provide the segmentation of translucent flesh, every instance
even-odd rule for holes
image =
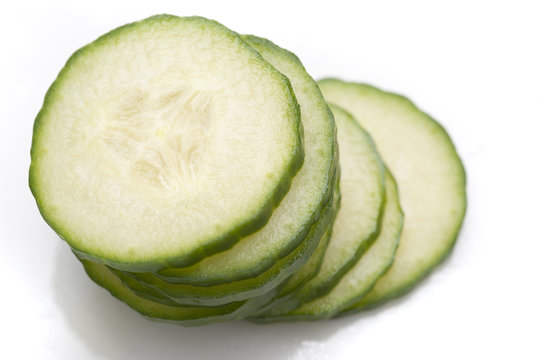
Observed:
[[[235,34],[217,23],[201,18],[179,18],[171,16],[159,16],[119,28],[81,49],[70,59],[49,91],[35,124],[30,175],[31,187],[45,220],[81,255],[119,266],[156,269],[179,262],[188,262],[229,246],[240,237],[263,226],[302,162],[301,134],[297,104],[288,81]]]

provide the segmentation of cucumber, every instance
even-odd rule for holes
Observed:
[[[107,266],[79,258],[88,276],[96,283],[110,292],[115,297],[124,302],[133,309],[149,319],[154,320],[173,323],[185,326],[196,326],[219,322],[238,320],[250,315],[266,304],[270,299],[266,296],[260,297],[238,302],[230,303],[220,307],[200,307],[173,305],[166,305],[142,298],[136,295],[127,287],[114,274]],[[275,291],[279,291],[278,287]]]
[[[330,318],[358,301],[371,289],[374,284],[391,265],[398,245],[403,222],[403,216],[400,206],[396,184],[391,174],[387,170],[385,180],[386,198],[382,221],[381,230],[376,240],[351,269],[344,275],[333,289],[327,294],[303,305],[296,309],[280,317],[263,319],[269,321],[317,320]]]
[[[277,261],[270,269],[256,277],[229,283],[210,286],[199,286],[188,284],[174,284],[168,283],[151,273],[128,273],[115,269],[111,269],[119,279],[138,296],[165,304],[170,304],[171,300],[178,304],[196,306],[216,306],[264,295],[282,284],[304,264],[308,261],[318,245],[323,234],[331,226],[336,214],[336,205],[333,197],[338,195],[337,189],[328,205],[321,211],[321,219],[311,227],[306,239],[293,251],[285,257]],[[166,301],[159,301],[165,296]]]
[[[402,96],[382,91],[368,85],[344,82],[336,79],[329,79],[318,82],[327,100],[344,108],[351,113],[373,137],[384,161],[394,175],[399,187],[401,205],[405,215],[405,220],[399,245],[393,265],[385,275],[379,279],[373,289],[358,303],[354,305],[350,311],[371,307],[402,294],[415,285],[446,257],[454,245],[466,211],[466,181],[463,165],[449,136],[441,125],[420,110],[410,101]]]
[[[192,265],[205,257],[229,248],[240,239],[262,228],[286,193],[303,160],[302,132],[299,109],[289,80],[266,61],[234,32],[213,21],[198,17],[182,18],[165,15],[153,17],[118,28],[79,50],[70,58],[47,93],[43,106],[35,120],[31,153],[30,186],[43,218],[73,249],[80,257],[130,271],[157,271],[164,268]],[[332,149],[332,137],[325,142]]]
[[[367,309],[402,294],[420,281],[452,250],[466,212],[465,170],[445,129],[405,98],[365,85],[330,79],[314,82],[296,55],[263,38],[235,33],[217,22],[203,18],[158,15],[117,28],[73,53],[49,89],[33,126],[29,185],[43,219],[71,248],[92,280],[148,319],[190,326],[248,318],[257,322],[325,319]],[[339,163],[337,136],[343,151]]]
[[[229,250],[207,258],[189,268],[167,269],[158,272],[158,276],[167,282],[209,286],[227,283],[257,277],[272,267],[275,263],[295,249],[305,239],[310,228],[320,217],[320,213],[329,201],[333,190],[333,182],[338,164],[337,155],[336,131],[333,118],[315,82],[306,72],[302,64],[296,56],[267,40],[251,36],[242,37],[267,60],[290,79],[301,109],[302,122],[304,130],[304,145],[305,155],[303,167],[294,178],[289,191],[279,206],[273,213],[267,225],[259,231],[245,238]]]
[[[369,136],[348,113],[338,107],[330,105],[338,127],[338,139],[340,146],[340,164],[341,170],[340,187],[342,195],[340,208],[333,226],[331,239],[326,251],[318,274],[304,285],[288,302],[281,301],[260,316],[264,317],[280,317],[305,303],[322,296],[330,291],[350,268],[354,266],[357,261],[379,234],[385,195],[384,178],[385,170],[374,144]]]

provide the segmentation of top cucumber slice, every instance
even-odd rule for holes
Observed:
[[[331,197],[333,189],[333,181],[337,168],[337,155],[336,130],[332,114],[324,100],[316,83],[306,72],[302,64],[296,56],[267,40],[251,36],[242,37],[267,60],[290,79],[301,109],[301,115],[304,131],[304,144],[305,156],[303,166],[293,180],[289,191],[264,228],[241,241],[228,251],[214,255],[189,268],[167,269],[158,273],[167,282],[211,286],[256,277],[271,268],[273,264],[291,252],[305,239],[311,226],[318,221],[324,208]]]
[[[130,271],[156,271],[166,267],[191,265],[204,257],[229,248],[241,238],[261,228],[284,195],[303,161],[302,132],[298,105],[288,79],[267,62],[235,33],[213,21],[198,17],[184,18],[164,15],[153,17],[118,28],[79,50],[71,57],[49,90],[35,123],[31,154],[30,185],[41,213],[50,225],[81,257]]]
[[[318,82],[327,100],[344,108],[351,113],[373,137],[384,161],[396,179],[400,194],[400,201],[405,218],[402,234],[394,262],[389,270],[359,304],[354,305],[356,309],[372,306],[401,294],[416,284],[449,253],[455,242],[465,214],[466,207],[465,172],[460,159],[450,138],[441,125],[420,110],[406,98],[362,84],[349,83],[334,79],[329,79]]]

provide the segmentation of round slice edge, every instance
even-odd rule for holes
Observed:
[[[34,125],[31,155],[30,186],[44,220],[83,258],[133,271],[153,271],[172,266],[188,266],[211,254],[227,249],[240,239],[264,226],[274,209],[286,193],[303,160],[302,133],[298,105],[288,79],[267,62],[235,33],[214,21],[198,17],[183,18],[163,14],[118,28],[79,50],[70,58],[49,90]]]

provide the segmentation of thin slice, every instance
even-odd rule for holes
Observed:
[[[415,285],[449,253],[455,242],[465,214],[466,207],[465,172],[451,139],[441,125],[420,110],[410,101],[402,96],[382,91],[371,86],[329,79],[320,81],[320,86],[327,100],[344,108],[351,113],[373,137],[381,154],[383,159],[397,181],[400,193],[400,202],[405,215],[405,221],[400,242],[394,262],[389,270],[376,284],[369,294],[354,307],[358,309],[373,306],[403,293]]]
[[[163,270],[158,273],[163,279],[171,283],[180,283],[209,286],[256,277],[269,269],[275,263],[295,249],[305,238],[312,224],[318,221],[321,212],[328,202],[333,190],[333,181],[338,163],[337,157],[336,130],[332,115],[315,82],[306,72],[302,64],[295,55],[266,40],[252,36],[242,37],[267,60],[290,79],[301,109],[301,115],[304,131],[304,141],[305,157],[303,166],[293,180],[289,191],[264,228],[239,242],[236,246],[228,251],[209,257],[189,268]]]
[[[396,184],[391,174],[387,170],[385,179],[386,199],[382,221],[381,230],[376,240],[366,252],[348,272],[344,275],[336,286],[327,294],[303,305],[291,312],[279,317],[272,317],[261,320],[268,322],[275,321],[316,320],[330,318],[358,301],[365,295],[392,264],[399,241],[403,220],[403,216],[400,206]]]
[[[298,106],[288,80],[234,33],[216,22],[197,17],[186,18],[164,15],[157,16],[116,29],[76,52],[69,60],[47,93],[43,106],[35,122],[31,154],[30,185],[43,217],[51,226],[81,257],[132,271],[155,271],[166,267],[191,265],[204,257],[230,247],[241,238],[261,228],[286,192],[303,159],[302,131]]]
[[[379,233],[384,201],[384,178],[385,170],[377,151],[370,137],[349,114],[337,107],[331,106],[338,128],[338,138],[340,149],[340,166],[341,170],[340,187],[342,196],[341,203],[333,228],[330,242],[328,246],[320,269],[317,275],[303,286],[288,302],[280,302],[279,306],[273,307],[263,314],[264,317],[279,317],[304,304],[329,292],[338,282],[341,278],[357,261],[375,239]]]
[[[110,292],[113,296],[122,301],[138,312],[152,320],[171,322],[185,326],[196,326],[219,322],[238,320],[250,315],[257,311],[260,307],[265,305],[270,299],[266,296],[260,297],[238,302],[230,303],[220,307],[197,307],[176,305],[176,306],[162,304],[137,296],[116,277],[107,266],[82,259],[80,259],[88,276],[96,283]]]
[[[281,285],[305,263],[309,260],[320,242],[321,237],[331,225],[336,215],[336,208],[334,200],[334,196],[340,196],[336,190],[328,205],[321,212],[321,219],[311,227],[305,240],[293,251],[285,257],[276,262],[270,269],[256,277],[229,283],[210,286],[197,286],[189,284],[172,284],[164,281],[151,273],[140,274],[123,272],[115,269],[111,269],[131,290],[139,296],[156,301],[156,292],[167,298],[166,305],[170,300],[183,305],[206,306],[216,306],[267,294],[277,287]]]

